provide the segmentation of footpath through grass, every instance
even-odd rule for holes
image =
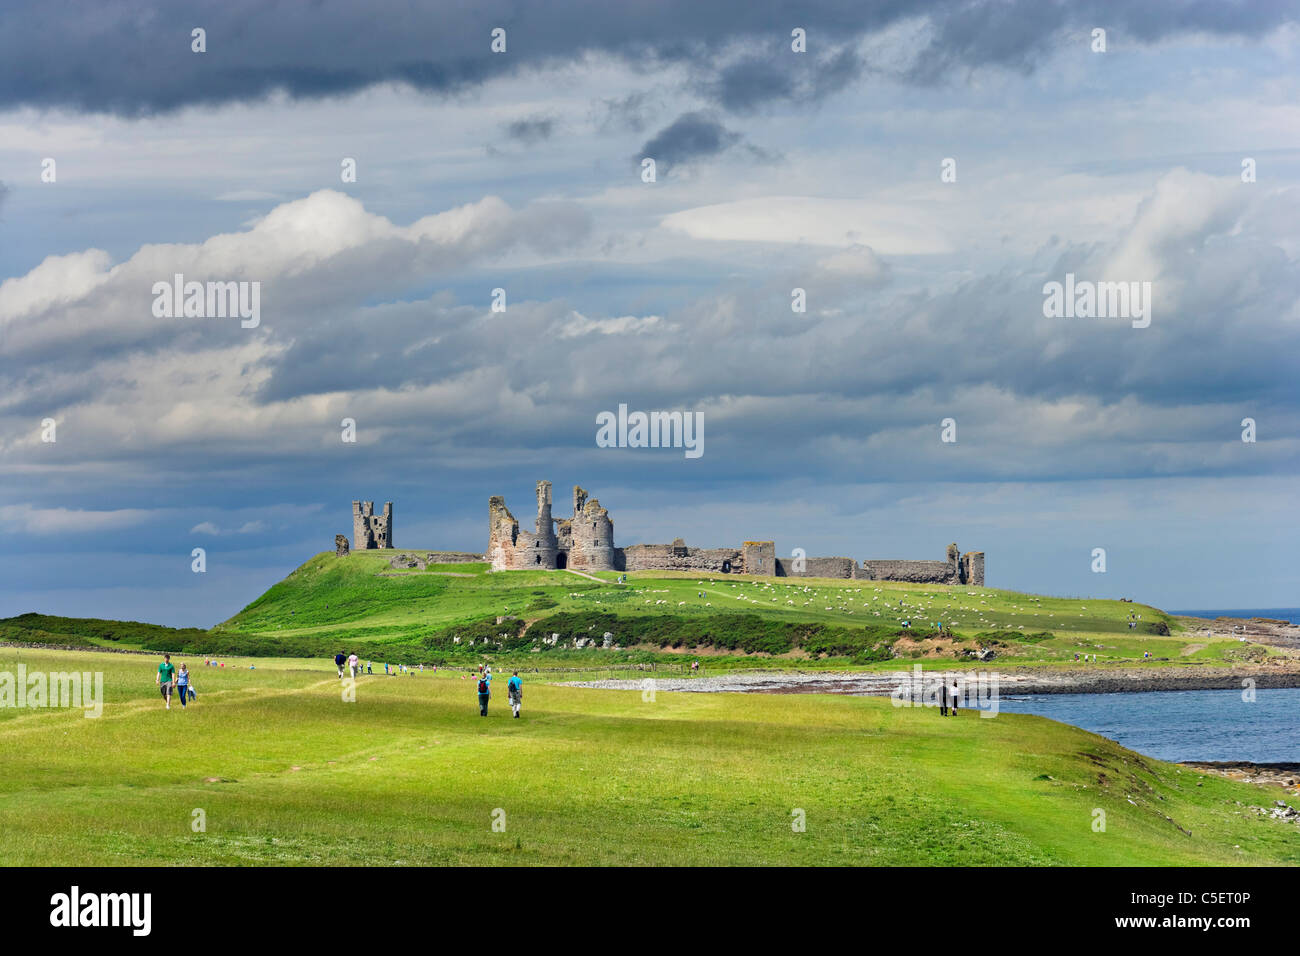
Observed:
[[[354,703],[345,703],[332,667],[316,660],[231,660],[220,670],[189,658],[200,696],[191,709],[165,712],[153,683],[154,661],[131,655],[0,648],[0,671],[102,671],[107,702],[98,720],[70,710],[0,708],[0,862],[7,865],[244,864],[1082,864],[1093,865],[1292,864],[1300,862],[1300,835],[1294,825],[1259,818],[1247,809],[1279,797],[1281,790],[1255,787],[1153,761],[1076,728],[1025,715],[940,717],[934,710],[894,708],[887,699],[815,695],[643,694],[527,684],[524,720],[511,720],[499,676],[489,718],[478,717],[473,684],[459,672],[360,679]],[[1105,812],[1105,832],[1094,831],[1097,809]],[[791,826],[802,812],[804,833]]]

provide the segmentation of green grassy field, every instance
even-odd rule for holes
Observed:
[[[384,554],[360,552],[341,559],[328,552],[314,557],[230,619],[205,632],[172,630],[131,623],[77,620],[32,615],[0,621],[0,641],[168,649],[211,654],[328,657],[341,650],[395,662],[456,662],[481,657],[542,667],[588,666],[597,669],[644,661],[670,662],[705,654],[709,670],[763,667],[851,667],[947,666],[975,648],[991,647],[1004,664],[1073,664],[1075,655],[1096,655],[1098,664],[1139,661],[1144,655],[1179,664],[1230,663],[1269,656],[1267,647],[1182,632],[1177,621],[1154,607],[1128,602],[1041,596],[988,588],[857,581],[642,572],[620,585],[612,572],[589,577],[563,572],[489,572],[484,564],[431,565],[425,570],[392,571]],[[575,649],[575,637],[609,630],[619,648]],[[525,639],[498,643],[497,617],[516,619]],[[745,651],[769,646],[777,626],[789,629],[788,649],[765,654]],[[744,630],[755,621],[753,638],[730,647],[717,645],[717,634]],[[670,641],[645,636],[648,621],[675,624]],[[570,630],[554,648],[540,642],[561,620]],[[952,637],[937,641],[921,639],[940,622]],[[464,628],[464,641],[452,645],[449,635]],[[804,632],[821,630],[819,641]]]
[[[524,720],[511,720],[500,678],[488,719],[478,717],[473,683],[460,672],[360,679],[354,703],[345,703],[332,666],[318,660],[231,659],[219,670],[190,659],[200,697],[191,709],[165,711],[152,681],[156,660],[136,655],[0,647],[0,670],[101,671],[107,700],[101,718],[88,720],[81,711],[0,708],[0,863],[11,865],[258,864],[1066,864],[1109,865],[1296,864],[1300,859],[1295,826],[1258,818],[1246,809],[1282,797],[1281,789],[1253,787],[1147,759],[1093,734],[1040,718],[1020,715],[940,717],[934,710],[895,708],[885,699],[809,695],[655,694],[527,684]],[[1106,832],[1094,832],[1095,810],[1105,811]],[[791,828],[796,809],[805,815],[805,832]],[[195,810],[203,811],[206,830],[194,833]],[[496,810],[504,811],[504,832],[492,830]]]

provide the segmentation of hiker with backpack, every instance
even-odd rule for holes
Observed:
[[[486,717],[488,710],[488,704],[490,697],[490,679],[484,676],[480,676],[477,682],[477,689],[480,713],[480,716]]]
[[[516,669],[508,682],[508,699],[513,712],[514,718],[519,719],[522,697],[522,682]]]
[[[344,675],[344,665],[346,661],[346,657],[342,652],[338,652],[334,658],[338,672],[338,676],[341,680]]]

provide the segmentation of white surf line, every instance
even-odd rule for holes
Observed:
[[[569,572],[592,580],[604,584],[612,583],[599,578],[593,575],[573,569],[565,568]]]

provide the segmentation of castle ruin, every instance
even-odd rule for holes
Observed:
[[[353,550],[386,549],[393,548],[392,537],[392,502],[386,502],[381,515],[374,514],[374,501],[364,502],[354,500],[352,504],[353,512]]]
[[[485,557],[494,570],[559,569],[606,571],[672,570],[796,577],[813,577],[984,586],[984,552],[960,554],[956,544],[949,544],[944,561],[886,560],[870,559],[860,562],[848,557],[778,558],[773,541],[745,541],[740,548],[700,548],[687,546],[681,537],[668,544],[642,544],[621,548],[614,544],[613,525],[607,510],[578,485],[573,488],[573,517],[553,518],[551,482],[539,481],[536,486],[537,514],[534,532],[522,531],[501,495],[489,498],[489,543]]]

